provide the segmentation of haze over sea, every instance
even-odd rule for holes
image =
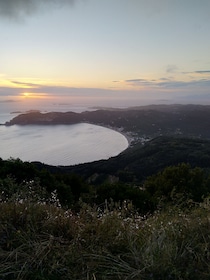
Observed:
[[[24,161],[38,161],[52,165],[71,165],[109,158],[117,155],[128,147],[128,141],[123,135],[115,131],[104,127],[83,123],[82,124],[68,125],[55,125],[47,126],[35,125],[19,126],[15,125],[10,127],[0,126],[0,158],[4,159],[15,158],[19,158]],[[0,123],[2,124],[11,119],[20,113],[30,110],[39,110],[43,112],[56,111],[69,111],[80,112],[91,109],[82,104],[55,103],[43,104],[44,103],[36,104],[34,108],[29,102],[26,106],[26,103],[14,102],[4,102],[0,103]]]

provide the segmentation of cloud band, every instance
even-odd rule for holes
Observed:
[[[0,16],[3,17],[14,18],[18,18],[26,16],[34,13],[43,8],[47,9],[53,7],[58,7],[66,5],[72,4],[77,1],[75,0],[0,0]]]

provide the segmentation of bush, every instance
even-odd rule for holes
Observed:
[[[65,210],[58,204],[57,197],[53,203],[49,201],[33,202],[29,200],[4,202],[0,203],[0,237],[1,242],[0,257],[0,279],[19,279],[23,280],[28,279],[69,279],[73,280],[98,279],[137,279],[190,279],[209,279],[210,273],[210,247],[209,225],[210,203],[208,198],[201,204],[192,203],[185,209],[176,204],[164,210],[158,211],[148,216],[141,216],[134,211],[131,204],[125,204],[120,206],[113,202],[105,203],[104,207],[92,207],[82,202],[79,213],[74,213],[70,210]]]
[[[144,184],[146,189],[150,194],[153,198],[153,202],[157,203],[160,198],[164,198],[167,201],[177,200],[177,196],[178,194],[186,199],[192,199],[199,202],[210,193],[210,181],[207,177],[205,173],[202,169],[197,167],[193,168],[188,164],[183,163],[176,166],[171,166],[167,167],[162,171],[150,177],[146,180]]]

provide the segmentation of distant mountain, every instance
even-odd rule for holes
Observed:
[[[43,125],[72,124],[84,122],[105,126],[111,127],[130,134],[135,138],[136,142],[140,142],[144,137],[151,139],[160,136],[173,136],[171,135],[192,137],[204,139],[210,139],[210,106],[194,105],[151,105],[151,106],[128,108],[129,109],[116,109],[89,111],[80,113],[68,112],[64,113],[60,112],[53,112],[47,113],[33,112],[25,114],[22,114],[14,118],[5,125],[15,125],[13,124],[23,125],[36,124]]]

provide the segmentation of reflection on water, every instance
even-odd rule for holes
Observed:
[[[24,161],[38,161],[52,165],[73,165],[75,164],[89,162],[102,159],[107,159],[118,154],[128,147],[127,139],[122,134],[104,127],[82,123],[84,124],[68,125],[44,126],[35,125],[19,126],[16,125],[9,127],[0,126],[0,156],[2,159],[15,158],[19,158]]]

